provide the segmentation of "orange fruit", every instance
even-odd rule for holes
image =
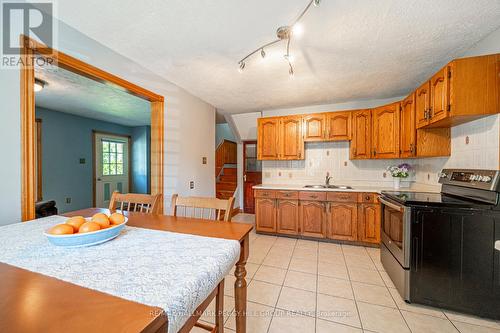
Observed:
[[[116,225],[123,223],[125,220],[125,216],[123,214],[119,213],[113,213],[109,218],[111,224]]]
[[[82,216],[74,216],[76,217],[72,217],[67,220],[66,223],[67,224],[73,227],[74,231],[74,232],[78,232],[80,226],[86,222],[85,218]]]
[[[73,234],[74,232],[74,230],[72,226],[67,224],[59,224],[49,229],[48,233],[51,234],[56,235]]]
[[[109,227],[110,223],[109,219],[107,215],[103,213],[97,213],[92,217],[91,221],[97,223],[101,228],[105,228]]]
[[[79,233],[86,233],[101,230],[100,225],[94,222],[85,222],[85,223],[81,225],[79,229]]]

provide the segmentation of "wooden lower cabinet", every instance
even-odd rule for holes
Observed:
[[[298,235],[299,217],[299,202],[296,200],[277,200],[276,209],[277,224],[276,222],[277,233],[281,234],[294,235]]]
[[[380,205],[376,204],[360,204],[358,207],[358,241],[363,242],[380,244],[380,232],[381,210]]]
[[[289,190],[255,190],[255,208],[256,228],[257,232],[296,237],[323,239],[370,244],[380,244],[380,226],[381,214],[378,202],[378,195],[374,193],[350,192],[293,191]]]
[[[329,203],[328,216],[328,238],[337,240],[356,241],[357,239],[357,203]]]
[[[270,232],[276,232],[276,224],[275,199],[256,198],[255,203],[255,209],[256,229],[257,231]]]
[[[319,201],[300,201],[300,233],[307,237],[326,238],[326,203]]]

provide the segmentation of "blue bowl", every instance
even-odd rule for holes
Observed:
[[[117,237],[124,228],[129,218],[125,217],[125,221],[121,224],[104,229],[96,231],[85,233],[81,233],[62,235],[54,235],[44,232],[44,234],[52,244],[58,246],[74,248],[79,247],[84,247],[96,245],[106,242],[113,239]],[[91,218],[86,218],[87,222],[91,220]]]

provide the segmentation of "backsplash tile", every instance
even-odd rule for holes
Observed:
[[[345,184],[373,186],[390,186],[393,178],[386,171],[386,166],[406,162],[415,167],[415,173],[402,183],[402,187],[409,186],[413,183],[429,185],[438,185],[438,172],[444,168],[468,168],[499,169],[499,133],[500,115],[494,115],[465,124],[453,127],[451,132],[452,138],[452,156],[440,158],[381,160],[349,160],[349,142],[334,142],[306,143],[305,160],[297,161],[263,161],[263,184],[323,184],[327,172],[333,177],[332,182],[338,184]]]

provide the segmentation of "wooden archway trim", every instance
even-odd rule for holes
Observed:
[[[163,195],[164,191],[163,180],[164,154],[164,97],[89,64],[56,50],[25,36],[21,36],[21,41],[23,48],[20,67],[21,83],[20,87],[21,91],[21,174],[22,178],[21,185],[21,217],[24,222],[35,218],[36,181],[35,162],[35,103],[34,84],[35,78],[34,67],[29,65],[35,55],[41,55],[50,58],[53,64],[59,67],[121,90],[151,102],[151,194],[161,194],[159,212],[163,214]]]

